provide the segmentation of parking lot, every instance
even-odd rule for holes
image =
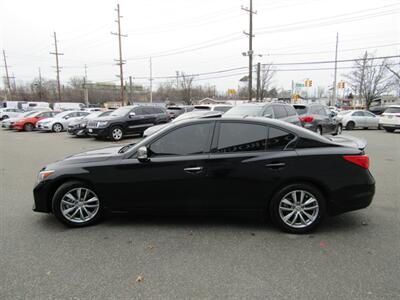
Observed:
[[[376,180],[376,194],[370,208],[327,219],[313,234],[299,235],[285,234],[271,225],[263,223],[260,216],[201,214],[192,216],[150,215],[110,216],[100,225],[78,229],[70,229],[63,226],[52,215],[32,213],[32,190],[38,171],[48,163],[85,150],[105,147],[114,143],[85,138],[70,137],[65,133],[15,132],[0,129],[0,196],[0,253],[0,299],[52,299],[57,298],[80,299],[187,299],[191,298],[212,299],[221,298],[244,299],[254,298],[265,299],[281,298],[316,299],[400,299],[400,170],[400,134],[374,130],[357,130],[343,133],[365,138],[368,142],[367,151],[371,161],[370,169]],[[129,138],[119,144],[131,142]],[[133,195],[136,187],[132,187]]]

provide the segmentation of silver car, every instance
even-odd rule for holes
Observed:
[[[337,118],[340,127],[348,130],[352,130],[356,128],[362,128],[366,129],[373,128],[377,129],[379,126],[379,117],[368,111],[364,110],[349,110],[345,111],[338,112]]]

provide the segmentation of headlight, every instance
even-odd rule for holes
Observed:
[[[85,128],[87,125],[87,123],[81,123],[80,126],[81,128]]]
[[[38,183],[40,182],[49,176],[54,173],[54,170],[43,170],[45,171],[40,171],[37,177],[37,181]]]
[[[108,121],[101,121],[97,122],[97,127],[105,127],[108,123]]]

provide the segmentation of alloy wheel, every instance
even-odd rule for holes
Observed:
[[[61,132],[62,130],[62,125],[57,123],[58,124],[56,124],[53,126],[53,130],[56,132]]]
[[[299,229],[307,227],[314,223],[318,217],[319,211],[319,205],[316,197],[307,191],[303,190],[295,190],[288,193],[280,200],[279,205],[279,215],[282,221],[289,227]]]
[[[121,129],[120,128],[116,128],[112,130],[112,136],[114,140],[119,140],[121,139],[123,134]]]
[[[25,131],[29,131],[28,132],[33,130],[33,125],[29,123],[26,123],[24,127]]]
[[[99,212],[100,204],[99,200],[97,196],[94,192],[87,188],[75,188],[65,193],[60,202],[60,209],[63,216],[69,221],[73,223],[82,223],[87,222],[93,219],[97,214]]]

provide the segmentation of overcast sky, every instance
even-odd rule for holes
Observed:
[[[241,5],[248,6],[249,0],[148,0],[144,1],[126,0],[116,1],[94,0],[79,1],[75,0],[55,1],[0,0],[1,46],[6,52],[11,73],[15,76],[17,81],[28,81],[36,77],[40,66],[44,78],[55,78],[54,57],[48,53],[53,50],[53,31],[57,32],[60,52],[65,54],[59,59],[62,67],[61,80],[66,83],[71,76],[84,76],[84,64],[88,65],[88,79],[95,81],[117,81],[118,68],[113,61],[118,55],[117,37],[109,33],[117,30],[115,7],[120,2],[122,18],[122,31],[129,36],[123,39],[123,55],[127,62],[125,66],[125,76],[133,76],[135,82],[148,85],[148,80],[139,78],[149,76],[149,56],[153,56],[153,76],[174,76],[176,71],[183,71],[190,74],[204,73],[233,68],[247,67],[248,61],[242,55],[248,48],[248,41],[242,32],[248,29],[248,14],[241,10]],[[346,0],[254,0],[254,9],[258,11],[254,18],[254,52],[264,56],[256,58],[255,62],[293,63],[334,59],[336,32],[339,32],[339,59],[350,59],[361,56],[365,49],[379,56],[400,55],[400,2],[396,0]],[[292,80],[300,82],[307,78],[313,79],[314,86],[329,86],[333,80],[333,70],[309,70],[305,71],[279,71],[273,82],[278,87],[290,88]],[[197,77],[197,83],[216,85],[219,90],[224,91],[229,88],[235,88],[246,69],[225,73]],[[276,65],[277,70],[292,70],[296,68],[333,68],[332,64],[318,65]],[[348,69],[340,69],[338,75],[339,81]],[[351,66],[351,63],[341,63],[340,67]],[[155,80],[155,85],[165,80]],[[233,76],[221,78],[214,78],[228,75]],[[1,77],[5,74],[2,66]]]

